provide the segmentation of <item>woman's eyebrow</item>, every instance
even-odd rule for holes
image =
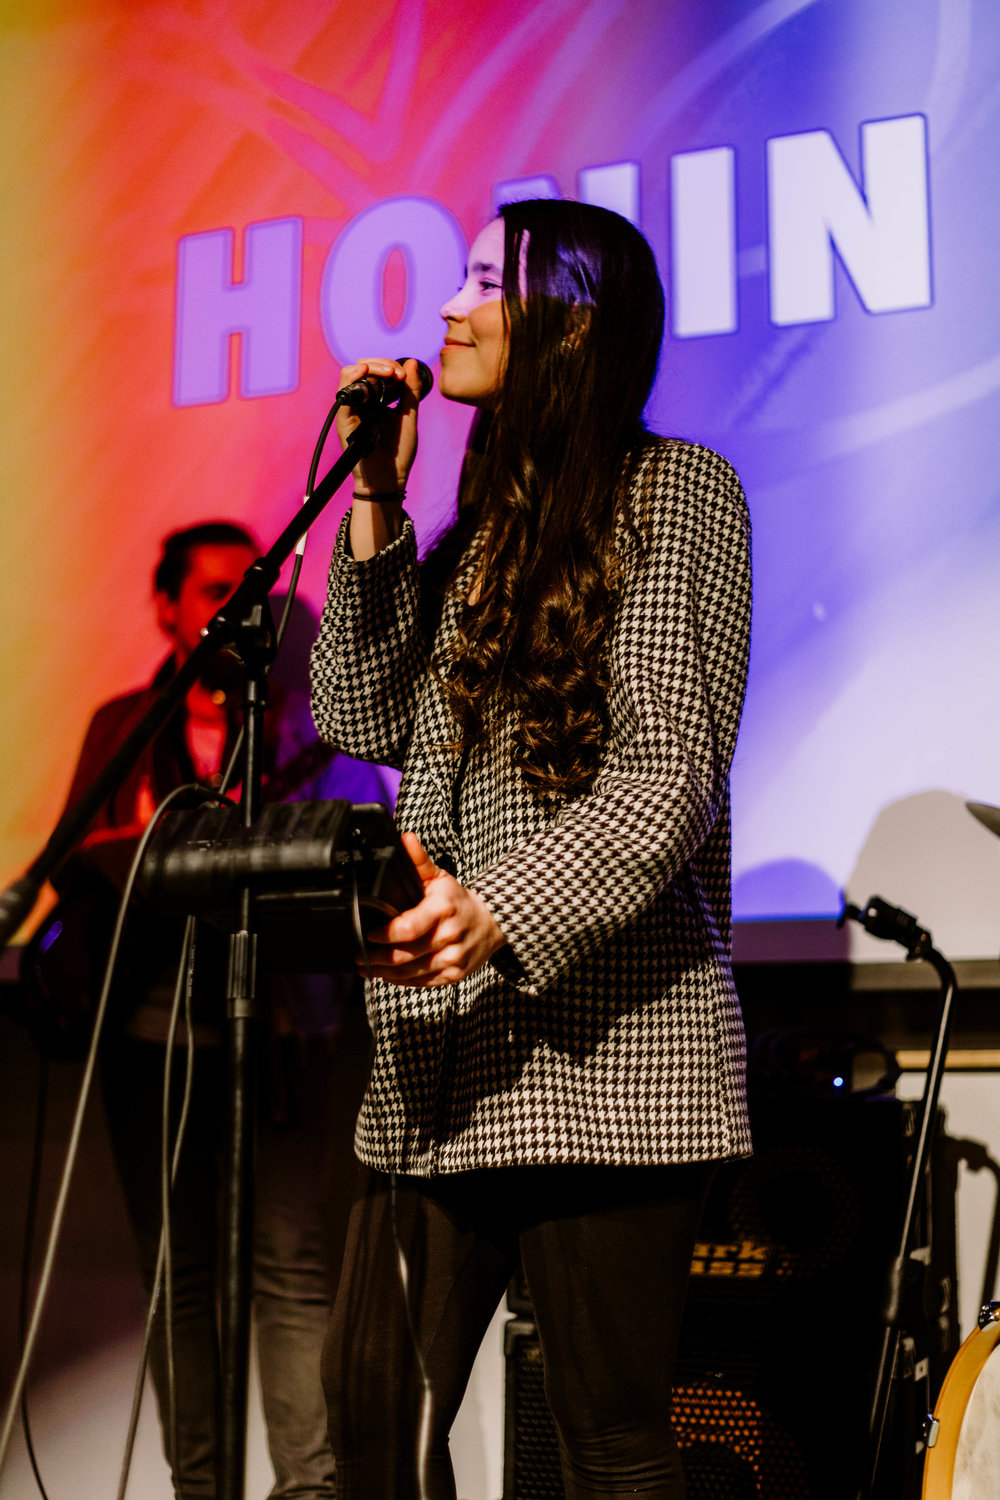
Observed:
[[[471,268],[471,272],[478,275],[487,272],[493,272],[500,275],[500,268],[493,263],[485,262],[475,262]],[[467,270],[467,275],[469,274],[469,270]]]

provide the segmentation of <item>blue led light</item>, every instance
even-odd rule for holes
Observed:
[[[59,937],[63,929],[63,924],[60,919],[56,919],[48,930],[43,936],[40,941],[39,947],[42,952],[46,952]]]

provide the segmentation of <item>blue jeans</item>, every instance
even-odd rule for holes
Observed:
[[[363,1084],[364,1043],[343,1044],[340,1036],[321,1035],[303,1039],[285,1036],[263,1061],[256,1165],[253,1305],[268,1448],[276,1476],[271,1500],[333,1500],[335,1492],[319,1367],[354,1172],[351,1134]],[[219,1356],[217,1310],[221,1146],[224,1140],[225,1060],[221,1047],[197,1048],[191,1113],[173,1199],[174,1327],[178,1447],[174,1486],[178,1500],[216,1500],[215,1464],[219,1398]],[[164,1046],[120,1036],[107,1048],[103,1068],[104,1094],[111,1141],[137,1245],[143,1284],[152,1288],[160,1228],[159,1140]],[[162,1318],[157,1318],[151,1352],[151,1370],[167,1446],[167,1377]],[[174,1109],[179,1107],[185,1054],[178,1048],[174,1069]],[[346,1066],[337,1054],[353,1048],[360,1065]],[[271,1106],[277,1097],[283,1102],[278,1123]]]

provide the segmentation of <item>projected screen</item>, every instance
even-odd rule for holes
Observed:
[[[654,429],[716,446],[741,472],[754,523],[755,613],[749,697],[733,775],[735,911],[760,956],[792,956],[805,928],[828,932],[845,888],[859,901],[875,891],[917,913],[951,957],[994,956],[1000,946],[1000,842],[966,813],[963,799],[1000,804],[998,404],[1000,377],[1000,14],[990,0],[573,0],[340,4],[52,3],[8,7],[0,35],[7,202],[0,238],[8,357],[3,375],[4,552],[0,864],[6,881],[34,855],[60,808],[88,715],[101,700],[147,680],[165,651],[151,612],[150,573],[164,532],[211,515],[245,520],[269,543],[295,508],[341,364],[371,351],[417,356],[435,366],[442,325],[437,311],[460,279],[467,245],[500,202],[520,196],[569,196],[612,207],[637,222],[655,249],[668,295],[669,329],[649,420]],[[421,451],[408,502],[425,541],[449,516],[469,413],[432,394],[422,406]],[[318,610],[342,499],[313,530],[303,575],[304,597]],[[863,941],[855,954],[891,956]]]

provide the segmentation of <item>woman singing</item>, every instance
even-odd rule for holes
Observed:
[[[520,1257],[534,1306],[568,1500],[638,1495],[676,1500],[685,1489],[669,1416],[672,1371],[691,1250],[714,1162],[749,1154],[741,1019],[731,977],[728,777],[745,689],[750,601],[747,512],[738,479],[724,459],[700,446],[653,437],[641,422],[663,339],[663,295],[650,247],[624,218],[591,206],[549,200],[510,205],[473,242],[465,285],[444,308],[441,394],[476,407],[454,526],[421,566],[402,498],[417,444],[416,364],[371,358],[343,370],[344,384],[372,372],[405,387],[399,406],[382,418],[376,450],[355,469],[355,499],[333,555],[328,602],[314,656],[314,713],[321,733],[353,755],[404,768],[396,816],[424,886],[424,899],[373,934],[369,999],[376,1053],[356,1141],[364,1168],[324,1363],[339,1497],[455,1497],[446,1441],[482,1337]],[[396,1240],[407,1258],[409,1308],[401,1288]],[[357,418],[340,412],[342,441]]]

